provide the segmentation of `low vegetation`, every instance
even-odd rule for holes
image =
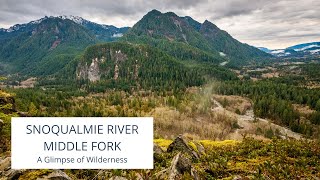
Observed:
[[[315,179],[320,176],[320,148],[319,143],[311,141],[284,140],[274,139],[267,141],[261,141],[247,138],[240,142],[227,140],[228,141],[214,141],[208,140],[198,141],[205,147],[205,153],[197,160],[192,160],[192,165],[201,179],[232,179],[236,178],[255,179]],[[116,176],[120,176],[129,179],[135,179],[141,177],[145,179],[156,179],[164,168],[170,167],[171,161],[177,152],[165,153],[155,155],[154,170],[64,170],[72,179],[99,179],[110,178]],[[20,179],[26,179],[31,180],[36,179],[51,172],[47,170],[38,170],[34,171],[27,171]],[[166,150],[172,141],[163,139],[156,139],[154,142]],[[192,179],[191,174],[180,174],[178,179]]]

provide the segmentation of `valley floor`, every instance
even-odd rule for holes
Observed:
[[[254,99],[246,95],[224,95],[218,91],[221,84],[216,82],[199,87],[190,87],[184,92],[176,93],[168,91],[162,94],[149,91],[128,92],[112,90],[101,93],[86,94],[81,91],[70,92],[47,88],[8,89],[9,93],[1,92],[1,133],[0,140],[2,144],[0,148],[0,180],[15,179],[32,179],[58,177],[64,179],[164,179],[316,179],[320,177],[320,147],[316,138],[295,132],[274,119],[257,117],[255,113],[260,112],[256,103],[258,98]],[[10,117],[19,115],[36,116],[74,116],[78,117],[99,116],[105,117],[132,116],[154,116],[154,170],[65,170],[61,171],[51,170],[10,170]],[[297,104],[293,107],[300,110],[308,108],[303,104]],[[301,119],[309,118],[309,115],[302,114]],[[310,108],[310,114],[317,112]]]
[[[266,129],[271,129],[280,133],[281,138],[286,138],[301,139],[302,135],[298,133],[294,132],[287,128],[273,123],[272,122],[271,120],[255,117],[252,107],[244,112],[244,114],[237,114],[233,112],[228,110],[222,106],[222,104],[215,100],[214,101],[214,102],[217,107],[213,108],[212,111],[219,113],[225,113],[236,118],[237,120],[237,124],[239,125],[239,129],[237,129],[233,132],[228,135],[228,139],[238,140],[242,140],[244,135],[251,135],[255,137],[257,139],[267,139],[261,135],[257,134],[255,134],[257,129],[257,128]],[[231,97],[234,98],[240,98],[241,100],[241,97]],[[229,96],[224,97],[228,99]]]

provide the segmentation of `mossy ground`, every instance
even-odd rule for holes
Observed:
[[[166,150],[168,147],[173,141],[172,140],[162,139],[154,139],[154,143],[155,143],[163,149]]]
[[[231,179],[238,177],[249,179],[315,179],[320,177],[320,146],[319,142],[303,140],[287,140],[275,139],[268,141],[255,140],[251,138],[247,138],[242,141],[232,141],[228,140],[222,141],[214,141],[208,140],[192,141],[190,145],[193,148],[197,148],[196,143],[201,143],[205,148],[205,153],[203,153],[199,160],[191,160],[193,168],[197,170],[198,174],[201,179]],[[169,153],[165,153],[155,155],[154,166],[154,170],[67,170],[63,170],[73,179],[91,179],[95,177],[98,179],[107,179],[113,176],[121,176],[130,179],[136,179],[139,177],[146,179],[156,179],[156,174],[170,166],[173,158],[177,152]],[[24,173],[19,179],[36,179],[52,172],[51,170],[31,170]],[[156,139],[153,141],[165,150],[173,140],[161,139]],[[183,174],[179,179],[191,179],[190,174]]]
[[[0,97],[5,97],[3,98],[9,97],[13,96],[12,95],[4,91],[0,90]]]
[[[205,140],[200,140],[202,141],[198,141],[206,148],[218,147],[227,146],[234,146],[238,144],[239,142],[240,141],[230,140],[219,141]]]
[[[23,174],[23,175],[19,177],[19,180],[35,180],[40,177],[44,176],[52,172],[52,170],[51,170],[43,169],[45,170],[41,170],[29,171],[28,172]]]
[[[0,88],[0,97],[1,101],[0,106],[0,118],[3,122],[3,126],[1,127],[0,134],[0,155],[7,152],[8,151],[10,151],[11,142],[10,139],[11,141],[10,135],[11,137],[11,118],[17,116],[17,114],[13,109],[12,99],[14,95],[1,90]],[[1,76],[0,78],[1,80]]]
[[[299,179],[304,178],[309,179],[313,179],[320,176],[320,147],[319,143],[313,141],[295,140],[286,140],[274,139],[270,141],[262,141],[249,138],[242,141],[235,141],[231,140],[219,141],[204,140],[198,141],[206,148],[206,153],[202,156],[198,162],[193,162],[193,166],[196,168],[202,178],[209,179],[231,179],[237,176],[245,177],[251,179]],[[167,148],[171,141],[162,139],[158,139],[153,141],[165,149]],[[156,165],[159,162],[155,162]]]

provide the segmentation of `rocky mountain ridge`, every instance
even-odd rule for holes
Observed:
[[[237,64],[247,63],[250,61],[257,60],[260,58],[268,58],[273,56],[263,52],[256,48],[240,42],[235,39],[225,31],[221,30],[215,25],[207,20],[202,23],[200,23],[188,16],[184,17],[180,17],[172,12],[163,13],[157,10],[153,10],[148,13],[130,29],[123,39],[131,42],[148,44],[161,49],[176,57],[182,57],[175,50],[179,43],[181,47],[178,51],[186,51],[192,54],[187,56],[201,61],[212,61],[210,62],[218,61],[222,62],[228,59]],[[191,57],[195,54],[200,54],[201,52],[208,55],[208,57],[202,57],[203,55],[199,57]],[[194,52],[190,51],[191,48]]]

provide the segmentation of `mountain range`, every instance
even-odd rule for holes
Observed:
[[[51,17],[46,16],[43,18],[23,24],[17,24],[7,29],[1,28],[0,29],[0,35],[3,39],[7,36],[12,36],[20,32],[25,32],[33,28],[41,23],[45,20],[58,18],[62,20],[70,20],[78,24],[83,26],[94,33],[98,39],[107,41],[111,41],[123,36],[124,32],[125,34],[129,28],[130,27],[124,27],[118,28],[112,25],[107,25],[95,23],[82,18],[83,17],[68,15],[70,16],[63,15],[61,16],[49,16]]]
[[[123,78],[128,82],[132,79],[132,75],[125,75],[127,70],[137,66],[140,72],[131,71],[126,73],[135,73],[139,77],[144,77],[143,73],[152,69],[156,72],[168,72],[173,68],[164,64],[164,58],[179,69],[174,71],[182,73],[174,76],[177,81],[180,77],[191,76],[186,72],[195,71],[193,75],[197,74],[201,76],[196,80],[188,82],[178,82],[177,84],[189,85],[201,82],[202,76],[212,76],[216,78],[234,78],[231,72],[223,65],[233,66],[242,65],[273,56],[252,46],[242,43],[235,39],[229,34],[207,20],[202,23],[197,22],[189,16],[181,17],[172,12],[162,13],[154,9],[148,13],[131,28],[127,27],[118,28],[111,25],[101,25],[76,16],[68,16],[46,17],[24,24],[18,24],[6,29],[0,29],[0,74],[17,74],[21,76],[45,77],[51,75],[57,75],[77,80],[83,79],[92,83],[97,81],[114,80]],[[159,62],[154,62],[148,58],[151,64],[142,61],[143,57],[137,55],[138,49],[143,47],[147,49],[144,53],[159,60]],[[159,84],[164,83],[162,74],[157,73],[161,78],[156,78]],[[141,80],[140,85],[149,83]],[[109,42],[105,47],[99,44]],[[112,41],[119,41],[119,45]],[[89,49],[100,49],[95,51]],[[118,59],[123,56],[127,58]],[[115,78],[116,74],[120,78]],[[136,59],[137,63],[132,59]]]
[[[307,56],[320,55],[320,42],[310,42],[312,43],[307,43],[299,44],[283,49],[273,49],[273,50],[266,48],[263,47],[259,47],[259,49],[265,52],[273,55],[279,57],[300,57]]]

